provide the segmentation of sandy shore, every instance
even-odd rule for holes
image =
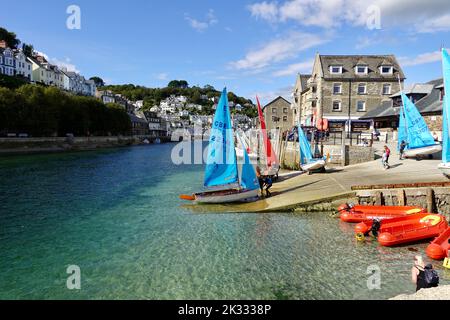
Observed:
[[[450,300],[450,285],[446,285],[448,286],[442,286],[435,288],[427,289],[423,289],[414,294],[410,295],[400,295],[389,300]]]

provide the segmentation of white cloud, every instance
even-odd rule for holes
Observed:
[[[248,6],[248,10],[250,10],[252,16],[258,19],[259,18],[271,22],[276,22],[278,19],[278,10],[277,3],[275,2],[268,2],[264,1],[260,3],[255,3],[251,5]]]
[[[163,80],[167,80],[168,78],[168,74],[166,73],[158,73],[160,74],[156,74],[155,77],[157,79],[163,81]]]
[[[314,59],[310,59],[312,60],[309,60],[289,65],[284,68],[277,71],[272,74],[276,77],[292,76],[298,73],[308,73],[312,71],[313,63],[314,63]]]
[[[52,64],[57,66],[61,69],[64,68],[68,70],[66,71],[80,73],[80,69],[79,71],[76,66],[72,63],[70,58],[65,58],[64,60],[60,60],[56,58],[49,58],[51,59],[46,58],[50,64]]]
[[[324,36],[298,32],[290,32],[287,36],[273,40],[261,47],[254,49],[247,53],[244,58],[230,63],[231,67],[238,70],[259,70],[270,65],[270,64],[283,61],[290,58],[295,58],[300,52],[310,48],[324,43],[328,41]]]
[[[204,21],[201,21],[197,19],[195,19],[191,17],[187,14],[185,14],[185,20],[188,21],[189,25],[194,29],[199,32],[202,32],[209,28],[209,27],[214,25],[218,23],[218,19],[216,17],[214,13],[214,10],[210,9],[209,10]]]
[[[417,27],[417,31],[421,33],[429,33],[446,31],[450,30],[450,14],[447,14],[432,20],[428,20],[423,22],[423,24],[422,24]]]
[[[251,94],[246,98],[256,101],[255,97],[258,96],[262,106],[263,106],[273,100],[279,96],[283,97],[284,98],[289,101],[292,101],[292,94],[294,86],[286,86],[288,87],[277,88],[279,89],[273,91],[255,92]]]
[[[325,28],[330,28],[339,26],[343,24],[365,27],[373,14],[372,8],[380,9],[381,27],[384,28],[393,26],[411,28],[416,31],[421,32],[427,32],[450,31],[450,1],[446,0],[435,0],[431,1],[415,0],[305,0],[288,0],[282,3],[273,2],[267,3],[266,1],[255,3],[248,7],[253,17],[265,20],[271,23],[281,23],[289,20],[294,21],[303,26],[315,26]]]
[[[431,52],[420,54],[414,58],[406,57],[400,57],[399,60],[401,66],[404,67],[410,66],[414,66],[436,62],[441,61],[441,52],[439,51],[433,51],[435,52]]]

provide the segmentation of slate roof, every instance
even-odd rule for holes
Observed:
[[[291,106],[291,102],[290,102],[281,96],[279,96],[273,100],[265,105],[262,109],[264,111],[268,106],[272,104],[276,101],[280,99],[284,100],[288,105],[289,107]]]
[[[426,88],[430,85],[433,87],[430,93],[415,103],[416,106],[420,113],[431,113],[442,112],[443,103],[440,99],[440,88],[442,88],[443,83],[443,79],[437,79],[424,84],[422,84],[422,88]],[[388,117],[399,116],[400,107],[393,107],[392,100],[384,102],[378,107],[366,113],[361,119],[368,119]]]
[[[319,55],[319,57],[322,68],[323,75],[325,79],[340,79],[345,78],[350,79],[359,78],[376,80],[374,79],[387,80],[396,80],[398,75],[404,81],[405,76],[397,60],[394,55]],[[368,66],[368,75],[360,75],[355,73],[355,67],[360,64]],[[394,67],[393,74],[386,75],[379,72],[379,67],[383,65],[389,65]],[[343,70],[342,74],[331,74],[329,67],[333,65],[343,66]]]

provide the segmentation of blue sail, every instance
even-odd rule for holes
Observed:
[[[215,187],[238,183],[238,171],[235,147],[229,107],[226,88],[222,91],[222,94],[216,110],[214,119],[211,130],[206,165],[204,183],[204,187]]]
[[[241,175],[241,179],[240,184],[243,189],[248,190],[256,190],[260,188],[259,182],[254,168],[250,161],[246,148],[240,136],[239,137],[240,142],[244,155],[244,163],[242,164]]]
[[[314,158],[311,149],[311,147],[300,125],[298,125],[298,129],[299,141],[301,164],[303,165],[307,163],[312,161]]]
[[[408,144],[407,149],[413,149],[431,146],[436,144],[423,117],[421,115],[416,107],[406,95],[403,93],[401,93],[405,118],[406,127],[407,135],[407,142]]]
[[[398,145],[397,149],[398,151],[400,150],[400,146],[402,142],[403,141],[407,142],[407,133],[406,129],[405,116],[403,110],[403,105],[400,109],[399,118],[398,137]]]
[[[443,100],[443,136],[442,134],[443,146],[442,159],[444,163],[450,162],[450,148],[449,123],[450,101],[449,94],[445,94]],[[443,69],[444,83],[444,87],[445,93],[450,92],[450,56],[447,51],[444,47],[442,50]]]

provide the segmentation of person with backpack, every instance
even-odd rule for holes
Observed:
[[[436,287],[439,285],[439,276],[436,270],[434,270],[432,265],[428,263],[425,267],[423,260],[421,256],[416,256],[414,259],[414,265],[412,269],[412,281],[416,286],[416,292],[422,289],[426,289]]]

